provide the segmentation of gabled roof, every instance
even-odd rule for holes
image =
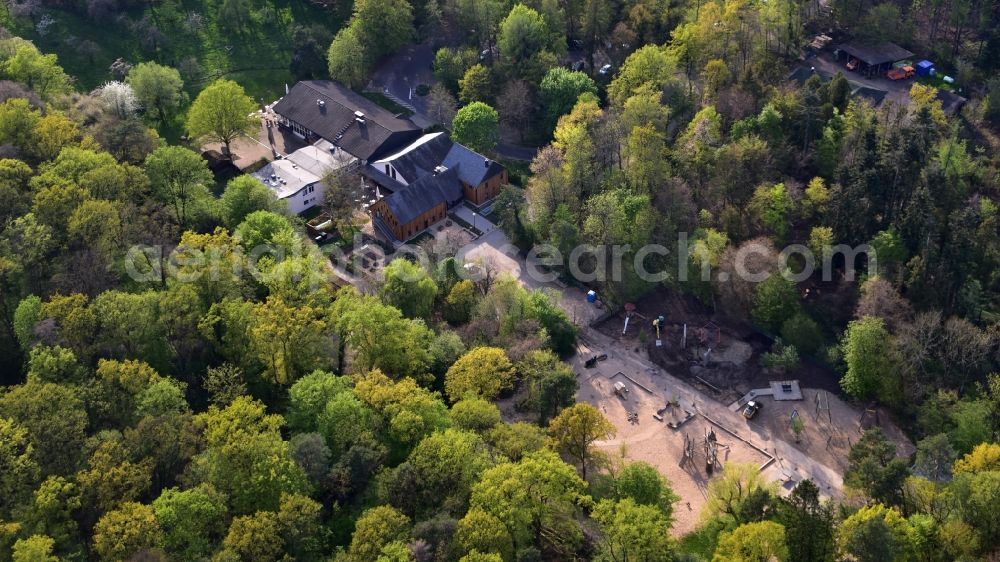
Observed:
[[[405,225],[426,212],[443,203],[450,205],[463,197],[463,190],[456,170],[450,169],[437,174],[429,174],[402,189],[388,196],[384,200],[396,219],[401,225]]]
[[[373,163],[374,168],[384,170],[384,164],[391,164],[406,183],[412,183],[425,176],[432,174],[435,168],[442,164],[453,143],[444,133],[438,132],[424,135],[395,153],[386,156]]]
[[[499,173],[504,169],[501,165],[466,147],[453,141],[443,131],[424,135],[406,147],[373,163],[376,169],[384,169],[384,164],[391,164],[408,183],[430,174],[439,166],[457,170],[459,180],[471,186],[477,186],[487,179]]]
[[[380,186],[386,189],[391,193],[405,188],[406,186],[397,180],[392,178],[376,167],[371,163],[359,169],[361,175],[373,181]]]
[[[878,106],[884,99],[888,93],[887,91],[877,89],[865,86],[857,87],[852,93],[852,96],[866,98],[870,100],[873,106]]]
[[[380,106],[334,81],[324,80],[311,80],[297,83],[273,108],[276,113],[301,125],[360,159],[369,160],[412,141],[420,135],[421,129],[407,119],[398,117]],[[355,112],[360,112],[365,116],[359,121]]]
[[[487,179],[499,174],[503,169],[500,164],[458,143],[453,143],[453,146],[444,160],[443,165],[449,168],[457,168],[459,176],[465,183],[471,186],[477,186]]]
[[[886,42],[874,44],[860,43],[845,43],[838,46],[839,50],[843,51],[869,65],[877,65],[894,62],[913,57],[915,54],[893,43]]]
[[[804,85],[806,81],[814,75],[817,75],[822,82],[828,82],[832,80],[832,75],[828,72],[814,67],[798,66],[788,75],[787,79],[790,81],[795,81],[802,85]]]

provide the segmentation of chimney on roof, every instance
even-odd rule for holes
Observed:
[[[320,99],[318,99],[317,102],[317,106],[321,108],[324,108],[325,106],[325,101]]]
[[[365,114],[361,111],[359,110],[354,112],[356,122],[360,125],[361,125],[365,124],[366,120],[365,119]]]
[[[488,159],[484,159],[484,166],[485,168],[489,168],[491,163],[490,159],[486,158]]]
[[[442,165],[438,165],[440,166],[435,167],[433,173],[434,177],[446,171],[448,169],[444,166]]]

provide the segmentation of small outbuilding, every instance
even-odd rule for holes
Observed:
[[[919,76],[929,76],[933,75],[935,71],[934,67],[934,63],[928,60],[922,60],[915,65],[916,74]]]
[[[912,58],[914,54],[906,49],[890,42],[873,44],[852,42],[842,44],[837,47],[838,60],[849,62],[852,58],[860,62],[858,71],[869,77],[887,72],[898,61]]]

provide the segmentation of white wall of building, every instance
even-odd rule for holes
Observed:
[[[317,205],[321,205],[324,197],[324,186],[321,181],[304,187],[303,189],[296,193],[284,198],[288,205],[289,210],[297,214],[301,213],[310,208]]]

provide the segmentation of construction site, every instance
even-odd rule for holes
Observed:
[[[877,424],[897,443],[898,454],[912,454],[913,446],[884,411],[850,405],[835,392],[835,373],[824,373],[817,365],[778,374],[759,367],[759,356],[772,345],[768,338],[749,329],[730,325],[696,304],[679,297],[655,302],[648,299],[632,305],[583,332],[573,364],[581,382],[577,398],[596,406],[617,428],[615,437],[596,445],[611,455],[624,449],[626,458],[650,463],[666,475],[680,500],[675,507],[674,535],[680,536],[697,528],[709,481],[720,473],[726,463],[752,463],[785,494],[803,479],[812,479],[827,497],[843,498],[843,474],[850,448],[864,430]]]

